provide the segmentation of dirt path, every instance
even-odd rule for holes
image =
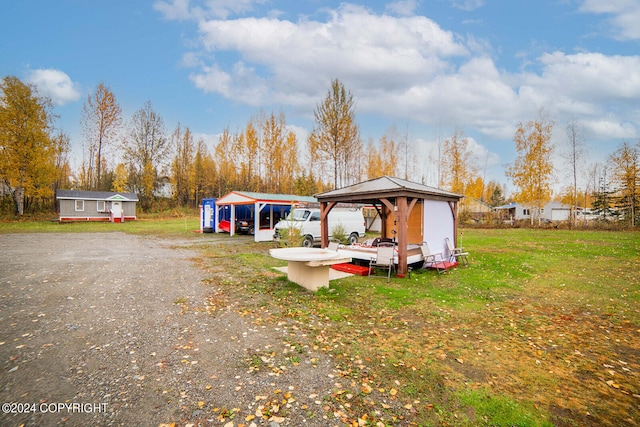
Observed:
[[[121,233],[88,233],[84,234],[24,234],[0,235],[0,401],[3,405],[0,420],[1,426],[48,425],[87,426],[96,425],[158,426],[162,424],[191,425],[265,426],[292,425],[323,426],[337,424],[324,418],[323,397],[329,394],[336,380],[333,365],[328,355],[290,344],[306,340],[292,324],[265,325],[239,313],[233,306],[220,306],[213,303],[219,290],[204,282],[205,274],[191,260],[198,254],[187,248],[175,248],[183,242],[133,236]]]

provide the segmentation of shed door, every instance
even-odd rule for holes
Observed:
[[[122,215],[122,202],[120,201],[113,201],[111,206],[111,210],[114,218],[120,218]]]

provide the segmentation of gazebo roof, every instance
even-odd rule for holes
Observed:
[[[328,201],[362,203],[368,203],[383,198],[406,197],[448,201],[458,201],[465,196],[395,177],[383,176],[382,177],[362,182],[349,186],[315,195],[319,202]]]

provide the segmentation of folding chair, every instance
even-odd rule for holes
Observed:
[[[374,268],[384,269],[388,270],[388,282],[390,279],[391,272],[395,267],[394,259],[395,255],[395,245],[391,244],[379,244],[377,247],[377,251],[376,256],[370,259],[369,268],[369,277],[371,274],[371,270]]]
[[[422,267],[424,269],[430,267],[435,267],[438,274],[446,271],[446,267],[444,265],[444,260],[441,253],[431,254],[430,250],[426,241],[421,244],[420,248],[422,253],[424,263]]]
[[[450,261],[458,261],[460,258],[464,264],[464,265],[468,265],[468,257],[469,253],[464,251],[463,247],[456,248],[450,240],[449,238],[444,238],[449,252]]]

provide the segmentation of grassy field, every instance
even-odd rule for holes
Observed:
[[[126,233],[168,236],[192,236],[194,231],[199,230],[199,221],[198,217],[188,213],[177,211],[173,213],[166,213],[162,216],[150,215],[140,217],[135,221],[127,221],[119,224],[107,222],[73,222],[61,223],[57,220],[8,220],[0,221],[0,233],[22,233],[45,232],[65,232],[69,233],[80,232],[106,232],[121,231]]]
[[[379,425],[380,418],[395,425],[504,426],[601,426],[640,425],[640,234],[636,232],[615,232],[513,229],[503,230],[463,229],[462,243],[471,253],[470,265],[439,276],[433,271],[414,270],[408,278],[353,277],[331,282],[331,288],[312,295],[269,268],[285,264],[268,256],[268,251],[275,243],[254,243],[248,239],[240,245],[219,244],[208,236],[191,232],[199,227],[195,218],[175,218],[112,224],[0,223],[0,232],[109,231],[116,229],[126,232],[170,236],[188,236],[209,244],[201,245],[200,265],[210,272],[211,282],[224,288],[224,296],[216,295],[222,305],[234,301],[242,313],[256,317],[256,322],[275,323],[282,320],[293,321],[306,332],[314,348],[329,353],[341,370],[340,388],[326,398],[325,410],[350,425]]]

